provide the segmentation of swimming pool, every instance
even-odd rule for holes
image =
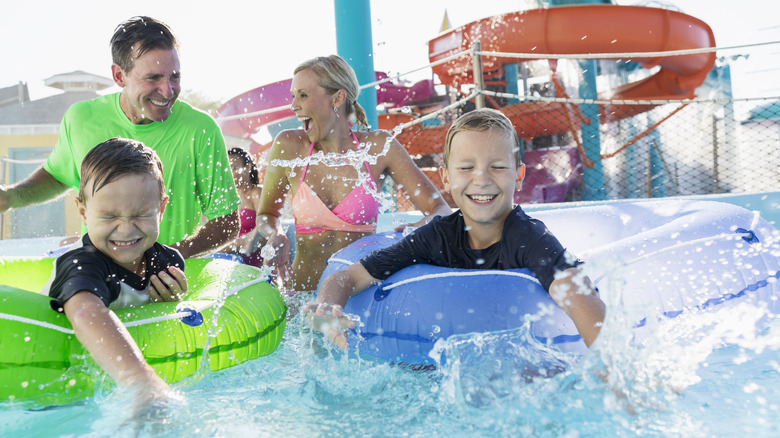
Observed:
[[[281,345],[275,353],[226,370],[211,373],[207,369],[175,386],[184,399],[140,429],[140,436],[320,436],[341,435],[376,436],[543,436],[547,437],[634,436],[780,436],[780,322],[771,319],[767,329],[757,330],[757,322],[768,317],[763,308],[747,305],[719,308],[709,313],[689,314],[647,327],[650,332],[643,345],[631,344],[632,323],[618,303],[610,303],[610,312],[595,347],[580,360],[552,352],[528,341],[525,329],[489,334],[459,335],[437,345],[433,357],[439,361],[437,370],[422,370],[329,350],[307,332],[296,315],[289,323]],[[85,403],[41,410],[23,410],[6,403],[0,405],[0,436],[132,436],[137,425],[126,423],[130,393],[103,389]],[[768,250],[780,257],[776,241]],[[307,295],[297,295],[292,300],[307,300]]]
[[[331,435],[384,436],[637,436],[777,436],[780,429],[778,414],[780,399],[780,326],[776,322],[763,334],[752,333],[746,321],[753,315],[752,309],[732,309],[713,315],[696,316],[659,328],[659,332],[692,332],[718,321],[736,337],[729,346],[713,346],[706,337],[695,339],[686,350],[670,348],[660,336],[657,343],[644,348],[626,349],[620,331],[606,326],[599,350],[566,370],[547,378],[520,375],[515,369],[535,352],[497,348],[525,333],[500,333],[501,342],[488,336],[465,338],[444,347],[452,359],[458,350],[478,348],[490,353],[466,364],[454,359],[437,371],[423,371],[336,354],[319,347],[294,319],[277,353],[216,373],[207,373],[176,386],[185,399],[168,413],[145,426],[140,435],[199,436],[327,436]],[[6,405],[0,411],[0,432],[6,436],[114,436],[134,433],[133,425],[125,424],[129,394],[106,392],[83,404],[38,411],[22,411]],[[608,363],[608,384],[595,375]],[[625,405],[630,404],[636,413],[631,415]]]

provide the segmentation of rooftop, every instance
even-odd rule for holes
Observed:
[[[67,73],[58,74],[44,80],[45,85],[63,90],[63,93],[31,101],[28,93],[26,84],[21,82],[17,85],[0,89],[0,125],[46,125],[50,124],[59,125],[66,110],[74,103],[99,97],[97,91],[102,90],[114,85],[111,79],[82,71],[75,71]]]
[[[8,87],[0,88],[0,107],[17,104],[18,103],[26,102],[30,101],[28,88],[26,83],[20,81],[18,84]]]

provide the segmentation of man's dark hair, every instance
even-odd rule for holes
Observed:
[[[113,62],[117,64],[126,72],[131,71],[134,66],[134,59],[151,50],[161,49],[168,50],[174,49],[179,50],[178,42],[168,25],[158,20],[145,16],[135,16],[119,24],[115,30],[110,42]]]

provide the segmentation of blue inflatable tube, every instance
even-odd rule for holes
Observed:
[[[379,285],[373,286],[350,299],[344,310],[361,318],[360,341],[354,332],[350,336],[351,347],[362,353],[397,362],[424,363],[432,361],[427,355],[436,341],[457,334],[476,332],[494,332],[522,327],[527,321],[531,324],[533,336],[539,341],[569,352],[583,352],[585,347],[574,324],[555,303],[528,269],[515,269],[506,271],[453,269],[427,265],[415,265],[398,272]],[[402,238],[401,233],[384,233],[365,237],[332,256],[322,278],[347,266],[373,251],[391,245]]]
[[[649,318],[671,318],[688,311],[705,311],[742,303],[765,306],[770,313],[780,310],[780,287],[779,232],[755,213],[726,203],[663,200],[544,211],[535,213],[568,249],[585,260],[584,271],[596,284],[610,312],[610,304],[619,303],[620,310],[635,322],[635,338],[638,343],[647,335],[643,330]],[[429,353],[437,340],[468,333],[509,330],[528,325],[530,334],[538,341],[567,353],[583,354],[587,349],[573,323],[555,303],[528,270],[489,271],[452,269],[425,265],[417,265],[401,270],[384,281],[351,298],[344,310],[360,317],[359,335],[350,332],[350,349],[394,362],[431,363]],[[375,250],[389,246],[401,239],[400,232],[368,236],[339,251],[330,258],[322,278],[340,270]]]

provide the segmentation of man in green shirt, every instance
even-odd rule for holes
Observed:
[[[113,81],[123,89],[118,93],[74,104],[63,117],[58,142],[46,162],[26,179],[7,188],[0,186],[0,212],[44,202],[59,196],[69,188],[78,189],[80,164],[87,152],[101,142],[114,137],[125,137],[140,141],[155,150],[163,163],[165,184],[170,200],[162,219],[159,241],[178,249],[185,258],[209,254],[237,238],[239,224],[237,210],[240,201],[236,192],[222,133],[212,117],[177,99],[181,88],[177,40],[166,24],[148,17],[135,17],[119,24],[111,40],[113,63],[111,67]],[[201,225],[203,215],[208,221]]]

